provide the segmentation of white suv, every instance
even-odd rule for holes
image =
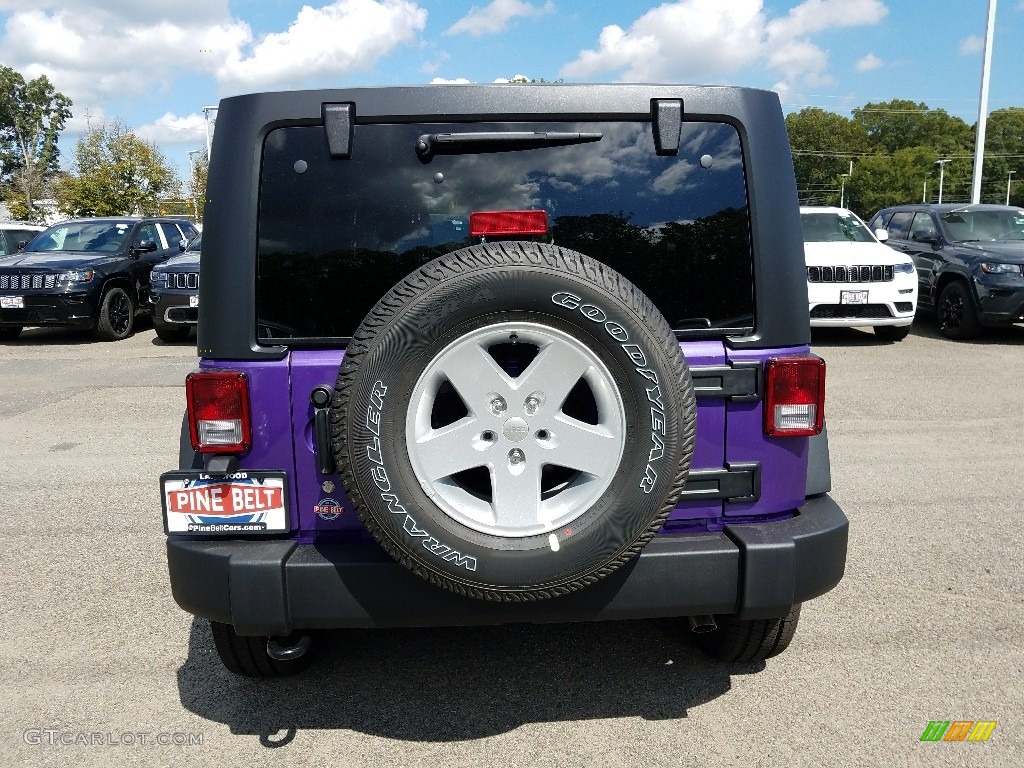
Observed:
[[[915,267],[909,258],[883,245],[888,233],[884,229],[872,233],[860,218],[847,209],[835,207],[801,207],[811,327],[840,327],[873,326],[876,336],[889,341],[903,340],[908,334],[915,315],[918,289]]]

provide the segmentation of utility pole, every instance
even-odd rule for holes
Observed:
[[[938,204],[942,204],[944,173],[944,168],[945,164],[951,162],[951,159],[940,159],[935,162],[940,166],[940,178],[938,196]]]
[[[984,149],[986,129],[992,50],[995,22],[997,0],[989,0],[988,17],[983,59],[983,65],[979,103],[979,113],[977,129],[972,190],[972,203],[976,204],[980,203],[981,182],[984,158]]]
[[[1008,173],[1008,178],[1005,205],[1010,206],[1010,198],[1011,186],[1012,178],[1015,173],[1015,170],[1009,170]]]

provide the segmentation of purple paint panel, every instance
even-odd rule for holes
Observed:
[[[740,463],[759,461],[761,465],[761,490],[759,500],[752,502],[736,502],[724,504],[726,517],[776,514],[794,509],[804,503],[809,443],[809,437],[770,438],[765,435],[763,425],[763,400],[755,403],[729,402],[727,413],[726,461]],[[806,355],[810,349],[806,346],[773,349],[730,351],[728,355],[730,361],[765,360],[772,357]]]
[[[314,351],[296,351],[291,353],[291,384],[293,415],[292,435],[295,447],[295,485],[299,513],[300,533],[303,538],[328,536],[333,532],[363,530],[363,526],[344,490],[339,473],[321,474],[318,468],[314,444],[314,410],[309,394],[318,387],[334,388],[344,354],[343,350],[318,350]]]
[[[717,398],[698,398],[697,403],[697,423],[695,451],[691,465],[692,469],[717,469],[722,467],[725,457],[725,426],[726,413],[725,400]],[[727,361],[724,346],[720,341],[685,341],[680,345],[689,366],[721,366]],[[721,500],[692,500],[679,502],[669,515],[668,522],[709,518],[721,518],[723,509]]]

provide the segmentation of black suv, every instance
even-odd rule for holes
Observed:
[[[825,363],[810,352],[805,261],[792,161],[778,95],[746,89],[663,85],[496,85],[306,91],[239,96],[222,101],[209,176],[198,334],[199,366],[186,380],[187,415],[178,470],[162,474],[161,489],[172,594],[182,608],[209,621],[219,658],[234,673],[257,676],[293,673],[307,663],[314,630],[334,627],[422,626],[667,617],[678,621],[713,657],[736,661],[768,658],[790,645],[803,602],[832,589],[844,573],[848,521],[832,497],[824,419]]]
[[[202,239],[201,235],[190,243],[183,253],[173,256],[153,269],[150,274],[149,298],[155,331],[160,339],[167,342],[177,342],[184,341],[198,322],[199,277]]]
[[[1001,205],[899,205],[881,210],[871,220],[870,229],[887,229],[889,246],[910,256],[914,260],[919,282],[918,307],[935,311],[942,334],[952,339],[967,339],[976,336],[983,326],[1002,326],[1024,321],[1024,209]]]
[[[52,226],[36,236],[20,254],[0,258],[0,339],[16,339],[24,326],[57,326],[91,329],[103,340],[120,340],[132,334],[136,314],[148,312],[149,273],[153,266],[178,253],[198,232],[191,222],[179,219],[124,217],[68,220]]]

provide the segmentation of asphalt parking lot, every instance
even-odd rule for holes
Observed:
[[[965,344],[942,340],[923,318],[903,343],[879,343],[868,330],[815,331],[812,348],[828,360],[828,416],[835,496],[852,521],[847,576],[835,591],[807,605],[790,651],[763,664],[716,665],[706,661],[665,622],[337,632],[306,675],[274,682],[233,678],[217,661],[208,629],[175,606],[168,588],[157,481],[160,472],[175,466],[185,373],[195,365],[194,344],[165,345],[148,329],[121,343],[100,343],[78,334],[36,328],[0,348],[0,580],[5,630],[0,648],[0,765],[88,765],[617,766],[1024,765],[1024,471],[1024,326]],[[918,738],[932,720],[998,720],[986,743],[921,743]]]

